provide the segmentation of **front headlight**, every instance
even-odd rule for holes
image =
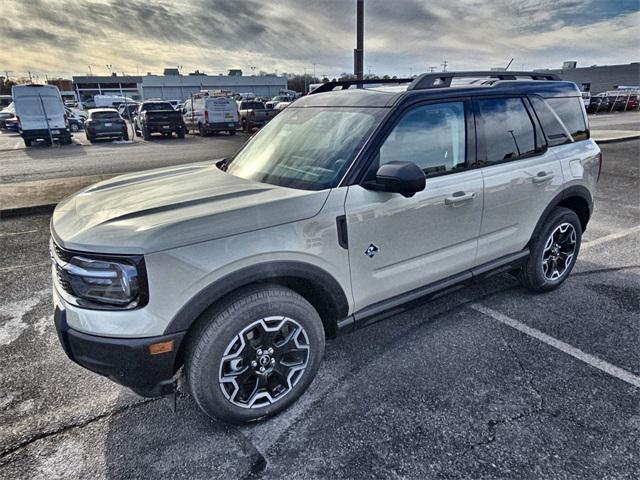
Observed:
[[[54,266],[57,281],[66,300],[77,306],[88,308],[109,309],[131,309],[144,305],[147,299],[146,286],[146,275],[143,256],[136,256],[116,257],[70,252],[62,249],[52,242],[51,254]]]

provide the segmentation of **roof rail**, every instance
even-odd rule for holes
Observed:
[[[360,80],[356,79],[333,81],[322,84],[315,89],[309,92],[308,95],[313,94],[326,92],[334,90],[338,86],[342,87],[341,89],[345,90],[354,85],[391,84],[396,84],[409,83],[415,80],[412,78],[403,78],[399,79],[362,79]]]
[[[494,78],[498,80],[515,80],[519,77],[529,77],[533,80],[561,80],[556,74],[541,72],[507,71],[463,71],[459,72],[424,73],[415,78],[407,88],[408,91],[425,89],[449,87],[453,78],[480,78],[485,77]]]

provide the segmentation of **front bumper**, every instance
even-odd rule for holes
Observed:
[[[177,369],[178,354],[185,332],[145,338],[117,338],[97,336],[83,333],[68,326],[64,307],[60,304],[55,307],[54,320],[59,339],[66,354],[71,360],[87,369],[104,376],[122,385],[130,388],[142,396],[153,397],[171,393],[174,389],[174,375]],[[150,354],[150,345],[173,341],[173,348],[163,353]]]

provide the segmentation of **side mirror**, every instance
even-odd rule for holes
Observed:
[[[415,193],[425,189],[425,174],[417,165],[411,162],[401,161],[391,161],[381,166],[376,173],[375,182],[368,182],[363,186],[368,189],[400,194],[406,197],[412,197]]]

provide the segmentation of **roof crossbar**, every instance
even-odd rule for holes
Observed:
[[[450,86],[453,78],[483,78],[487,77],[499,80],[515,80],[519,77],[528,77],[534,80],[561,80],[556,74],[543,72],[505,71],[463,71],[457,72],[424,73],[415,78],[407,88],[408,91],[436,88],[445,88]]]
[[[321,85],[308,93],[313,94],[332,91],[337,87],[343,87],[340,89],[345,90],[354,85],[368,85],[391,84],[397,84],[410,83],[415,80],[412,78],[403,78],[399,79],[365,79],[357,80],[359,79],[341,80],[328,82]]]

